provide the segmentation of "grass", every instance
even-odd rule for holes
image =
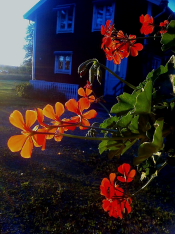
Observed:
[[[103,199],[99,192],[99,188],[102,178],[107,177],[112,172],[116,172],[116,168],[122,161],[115,158],[110,162],[105,154],[100,156],[96,148],[97,144],[88,142],[63,139],[61,143],[48,142],[48,150],[44,151],[36,150],[32,159],[24,159],[20,157],[18,153],[11,153],[5,145],[0,144],[0,148],[1,152],[0,157],[0,228],[2,234],[48,234],[52,233],[57,234],[75,234],[79,233],[88,234],[138,234],[143,233],[154,234],[169,233],[173,234],[172,229],[175,229],[175,217],[174,182],[175,170],[169,168],[167,172],[160,175],[161,181],[157,177],[150,186],[136,197],[133,203],[133,212],[127,216],[122,220],[109,217],[107,213],[103,211],[101,204]],[[0,111],[8,109],[9,107],[21,110],[38,106],[43,107],[46,103],[35,100],[27,100],[17,97],[13,88],[0,89]],[[11,134],[13,127],[9,125],[8,127],[1,126],[0,131],[0,135]],[[138,187],[142,185],[138,180],[132,187]],[[3,87],[10,87],[8,81]]]

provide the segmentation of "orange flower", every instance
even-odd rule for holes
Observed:
[[[140,21],[142,24],[142,26],[140,30],[141,33],[147,35],[153,32],[155,27],[154,22],[154,18],[148,14],[147,13],[144,17],[143,13],[140,17]]]
[[[95,110],[91,110],[84,113],[83,112],[84,110],[89,108],[90,105],[89,102],[86,101],[85,98],[82,98],[78,101],[74,100],[76,99],[71,99],[65,103],[66,109],[77,114],[79,116],[75,116],[70,119],[72,121],[75,123],[79,123],[79,128],[82,129],[87,129],[85,126],[90,126],[90,124],[88,120],[89,119],[95,118],[97,116],[97,112]],[[85,125],[83,126],[81,125]]]
[[[10,115],[9,119],[10,123],[16,127],[22,130],[22,135],[16,135],[9,138],[8,143],[7,142],[9,148],[12,152],[16,152],[21,151],[20,153],[22,157],[26,158],[30,158],[31,157],[34,146],[38,147],[41,146],[40,141],[41,138],[35,135],[35,127],[32,131],[31,126],[36,122],[37,116],[36,111],[28,110],[26,111],[25,118],[25,122],[23,116],[18,110],[16,110]]]
[[[52,128],[52,125],[51,126],[47,125],[48,129],[48,132],[53,133],[55,133],[54,139],[56,140],[54,141],[61,141],[63,137],[63,135],[62,135],[67,129],[63,127],[63,122],[60,117],[64,114],[65,110],[65,109],[62,103],[58,102],[55,105],[55,111],[54,108],[50,104],[46,105],[43,109],[43,114],[48,118],[54,120],[52,123],[54,125],[59,127]],[[61,127],[58,126],[61,125]],[[40,118],[41,120],[41,117]]]
[[[84,90],[83,88],[79,88],[78,90],[78,94],[84,98],[86,99],[83,101],[87,101],[89,104],[95,101],[95,96],[94,95],[90,95],[93,91],[92,90],[87,88]]]

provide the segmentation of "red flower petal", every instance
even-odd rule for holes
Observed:
[[[129,172],[131,168],[130,164],[125,163],[123,164],[122,165],[118,167],[118,171],[122,174],[126,174],[126,176]]]

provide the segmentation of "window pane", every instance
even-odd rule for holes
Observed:
[[[66,29],[66,12],[67,14],[66,10],[61,10],[60,14],[61,12],[60,17],[60,22],[61,20],[60,25],[61,30],[62,29]]]
[[[97,6],[96,9],[96,27],[99,27],[100,28],[103,23],[104,9],[102,6]]]
[[[65,65],[65,70],[70,70],[70,56],[66,56]]]
[[[64,64],[64,56],[59,56],[58,60],[59,58],[58,69],[61,69],[62,71]]]
[[[110,20],[112,19],[113,9],[112,5],[110,6],[106,6],[106,10],[105,21]]]
[[[73,18],[73,8],[69,8],[71,9],[68,9],[68,17],[67,28],[70,29],[72,28]]]
[[[119,75],[120,74],[121,66],[121,65],[114,64],[114,66],[113,71],[117,74]]]

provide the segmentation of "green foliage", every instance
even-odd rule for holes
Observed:
[[[163,34],[161,42],[163,44],[162,49],[164,51],[171,49],[174,53],[175,51],[175,20],[172,20],[168,26],[167,29],[167,33]]]
[[[16,86],[16,91],[19,97],[30,98],[32,94],[34,91],[33,86],[28,82],[21,84]]]
[[[26,43],[23,48],[25,51],[26,52],[24,60],[24,65],[26,65],[30,67],[31,67],[32,63],[33,47],[33,43],[34,29],[35,25],[34,23],[30,23],[27,28],[26,32],[26,36],[25,39]]]
[[[104,121],[100,126],[102,128],[107,130],[102,130],[104,137],[108,137],[108,140],[103,140],[99,145],[99,152],[103,154],[104,150],[109,152],[109,159],[115,156],[119,157],[122,155],[136,143],[140,144],[138,151],[138,156],[134,158],[134,164],[137,165],[152,157],[152,156],[164,150],[164,146],[168,144],[168,151],[165,152],[168,153],[170,148],[172,154],[175,154],[175,148],[172,141],[171,143],[166,136],[172,133],[172,129],[175,129],[175,125],[174,121],[175,117],[175,111],[174,84],[174,80],[172,75],[175,70],[175,58],[173,55],[165,66],[161,66],[157,69],[149,73],[145,81],[136,87],[133,93],[124,93],[117,97],[118,102],[111,109],[112,116]],[[165,140],[167,144],[163,144]]]

